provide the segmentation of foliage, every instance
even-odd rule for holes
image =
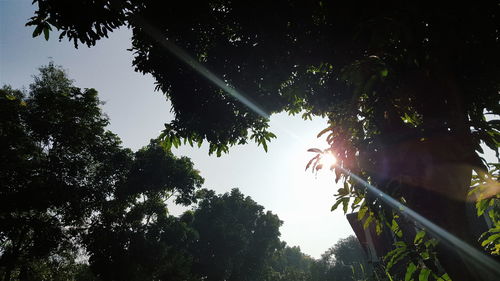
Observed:
[[[245,197],[238,189],[234,189],[230,192],[219,196],[210,191],[205,191],[198,207],[194,210],[192,227],[196,230],[199,236],[191,249],[195,260],[194,269],[202,278],[208,280],[262,280],[265,274],[265,269],[275,250],[280,246],[279,235],[279,228],[282,223],[277,216],[268,211],[264,213],[263,208],[249,197]]]
[[[387,274],[391,274],[391,268],[399,262],[406,264],[406,271],[404,275],[404,280],[413,280],[413,275],[418,276],[418,280],[428,280],[430,277],[433,280],[450,280],[447,274],[444,274],[436,255],[436,249],[437,241],[434,239],[426,238],[426,234],[424,230],[420,230],[415,236],[413,243],[408,243],[402,239],[395,243],[395,249],[389,252],[385,257]],[[499,255],[500,235],[498,234],[500,230],[498,222],[499,220],[498,198],[500,198],[498,192],[498,164],[488,163],[491,167],[490,172],[486,173],[480,170],[473,176],[472,185],[469,195],[470,200],[474,200],[475,202],[478,217],[485,216],[491,221],[492,225],[480,238],[481,245],[486,251],[492,255]]]
[[[426,232],[423,230],[419,230],[415,235],[413,243],[406,243],[403,241],[399,241],[395,242],[395,249],[386,254],[384,258],[386,264],[385,268],[388,275],[403,280],[414,280],[414,275],[419,281],[436,280],[451,280],[446,273],[445,274],[437,261],[436,252],[437,239],[426,237]],[[406,266],[402,272],[391,273],[391,270],[396,264],[405,262]]]
[[[60,273],[69,278],[77,273],[63,273],[67,271],[73,272],[84,265],[74,265],[74,261],[81,250],[87,250],[92,270],[107,280],[113,280],[105,272],[117,263],[117,259],[108,259],[105,268],[101,267],[104,258],[138,254],[137,261],[147,261],[143,256],[147,243],[157,251],[161,249],[154,241],[161,246],[169,239],[184,241],[185,231],[179,234],[180,238],[165,233],[183,231],[183,223],[168,215],[165,201],[174,195],[177,203],[188,205],[196,201],[195,190],[204,182],[188,158],[178,158],[167,152],[155,141],[145,148],[135,153],[121,147],[118,137],[105,129],[108,121],[99,108],[100,102],[94,89],[82,89],[75,87],[62,69],[51,64],[41,67],[27,94],[7,87],[0,90],[0,105],[2,116],[0,123],[0,180],[2,184],[0,191],[0,272],[4,281],[13,278],[33,280],[57,280]],[[135,270],[138,265],[134,266],[127,265],[126,269]],[[180,262],[170,254],[171,261]],[[171,240],[168,245],[176,245]]]
[[[227,152],[230,145],[246,143],[252,137],[266,149],[265,142],[273,137],[267,130],[268,120],[225,93],[208,79],[200,76],[197,70],[186,64],[168,46],[175,44],[193,56],[189,59],[209,68],[248,100],[252,101],[268,114],[283,111],[295,114],[303,111],[305,119],[315,115],[329,117],[327,141],[330,151],[338,158],[338,165],[354,173],[417,211],[464,240],[470,240],[464,229],[462,216],[455,215],[465,207],[453,201],[464,202],[473,169],[487,170],[478,153],[482,153],[481,142],[497,152],[500,135],[497,119],[487,121],[484,114],[500,114],[498,62],[500,58],[498,30],[499,7],[495,1],[439,3],[423,1],[409,3],[400,1],[386,3],[358,1],[206,1],[194,5],[185,1],[170,3],[134,0],[78,1],[73,6],[58,0],[38,0],[38,11],[27,25],[35,25],[35,31],[53,26],[61,30],[60,38],[67,38],[90,46],[116,28],[127,24],[133,31],[132,50],[135,56],[133,63],[137,71],[150,74],[155,78],[157,86],[172,102],[175,119],[166,126],[163,137],[166,144],[180,145],[182,139],[190,143],[208,140],[211,152]],[[336,168],[337,180],[343,179],[349,187],[342,190],[336,205],[362,210],[367,217],[364,223],[376,222],[380,231],[382,225],[392,224],[394,213]],[[449,254],[446,269],[455,271],[454,276],[463,276],[464,266],[457,266]]]
[[[469,194],[475,196],[476,200],[477,216],[487,216],[492,223],[492,227],[480,237],[481,246],[483,246],[487,252],[497,256],[500,255],[500,202],[499,204],[500,194],[499,190],[500,188],[499,183],[500,165],[497,163],[491,163],[488,165],[493,166],[489,173],[481,173],[481,171],[473,177],[473,187]]]
[[[180,139],[197,142],[205,139],[225,151],[228,144],[245,143],[250,129],[254,135],[264,134],[266,121],[236,101],[224,95],[220,89],[175,58],[153,34],[161,34],[193,55],[194,59],[209,67],[229,84],[238,88],[269,113],[286,110],[294,114],[306,109],[306,115],[329,115],[339,143],[337,148],[339,159],[352,167],[355,152],[346,145],[357,149],[363,143],[377,146],[371,139],[388,129],[400,128],[406,135],[419,134],[424,137],[430,133],[445,130],[460,131],[461,122],[443,124],[439,122],[455,117],[449,115],[456,104],[444,102],[455,98],[465,108],[460,113],[469,114],[471,125],[479,130],[473,136],[475,141],[483,140],[492,148],[498,140],[498,134],[491,130],[497,126],[482,119],[483,111],[498,112],[496,50],[498,46],[494,18],[499,9],[492,1],[471,6],[457,3],[427,6],[423,3],[361,4],[356,1],[347,3],[298,1],[281,1],[249,3],[224,1],[206,1],[193,6],[184,2],[164,4],[151,1],[77,1],[72,6],[57,0],[37,0],[38,10],[28,24],[36,27],[53,26],[62,31],[60,37],[90,46],[116,28],[127,24],[133,31],[134,65],[138,71],[152,74],[161,90],[170,98],[177,118],[166,129],[175,144]],[[464,96],[450,96],[450,90],[439,93],[445,86],[433,80],[437,75],[445,80],[456,79]],[[421,88],[430,86],[428,82],[435,83],[435,90],[427,91]],[[422,82],[420,89],[407,88]],[[441,116],[432,116],[436,110],[442,111]],[[474,19],[465,25],[462,18]],[[152,26],[155,32],[148,29],[144,22]],[[430,96],[435,102],[430,104],[426,102]],[[249,51],[252,56],[242,56]]]
[[[274,254],[268,265],[268,270],[264,279],[266,281],[307,281],[311,280],[311,267],[314,263],[315,260],[301,252],[300,247],[295,246],[293,247],[288,246],[285,242],[282,242],[280,246]]]
[[[164,150],[156,141],[152,141],[150,145],[136,152],[125,180],[96,211],[89,228],[83,239],[84,243],[89,254],[89,262],[93,271],[104,280],[167,280],[188,280],[192,278],[190,272],[191,258],[187,251],[188,245],[196,240],[196,233],[188,227],[189,221],[180,220],[168,214],[167,201],[177,193],[176,202],[188,205],[195,201],[195,188],[199,188],[203,182],[189,159],[184,157],[179,159]]]
[[[1,126],[0,179],[2,186],[0,193],[0,246],[2,255],[0,259],[5,279],[9,280],[11,272],[20,266],[21,270],[20,275],[29,270],[29,266],[35,261],[52,255],[62,247],[67,248],[74,244],[73,235],[83,225],[98,201],[103,200],[109,187],[106,183],[107,179],[119,178],[121,174],[120,170],[114,170],[108,174],[104,174],[104,169],[99,169],[105,164],[113,164],[110,158],[128,154],[127,150],[119,151],[119,139],[103,129],[109,123],[101,114],[97,92],[93,89],[82,90],[73,86],[72,82],[61,69],[51,64],[41,68],[27,94],[4,87],[0,92],[2,115]]]
[[[350,236],[340,240],[332,247],[323,254],[320,260],[315,261],[311,268],[311,280],[325,281],[336,280],[334,281],[361,280],[378,280],[372,267],[366,260],[366,256],[356,237]]]

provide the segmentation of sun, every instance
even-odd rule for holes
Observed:
[[[330,152],[326,152],[321,155],[320,162],[323,166],[323,167],[331,169],[337,162],[337,158]]]

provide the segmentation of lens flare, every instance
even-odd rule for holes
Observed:
[[[337,158],[330,152],[326,152],[321,155],[320,162],[323,166],[323,167],[331,169],[334,167],[337,162]]]
[[[353,173],[339,165],[336,166],[337,159],[330,152],[326,152],[321,155],[320,164],[331,169],[333,167],[337,168],[350,176],[364,187],[373,195],[383,201],[403,216],[409,218],[427,229],[431,235],[445,243],[456,250],[460,254],[469,258],[472,263],[480,266],[489,273],[500,276],[500,267],[499,263],[470,245],[466,243],[421,215],[406,206]],[[148,23],[141,18],[136,18],[137,24],[140,25],[147,34],[156,40],[174,55],[228,94],[235,98],[250,109],[264,118],[269,119],[269,114],[263,110],[259,105],[249,99],[249,97],[238,91],[232,86],[226,83],[192,57],[186,52],[165,38],[159,30]]]
[[[484,274],[493,274],[500,277],[500,264],[496,261],[447,231],[411,209],[374,186],[370,184],[361,178],[359,176],[340,166],[336,166],[336,168],[348,175],[366,188],[367,191],[384,202],[401,215],[412,220],[427,230],[431,235],[450,247],[455,250],[459,254],[468,258],[471,263],[485,270]]]
[[[135,17],[135,22],[142,27],[143,31],[145,32],[159,43],[176,57],[189,66],[198,73],[210,81],[215,85],[240,102],[251,110],[265,119],[269,119],[270,115],[255,102],[251,100],[249,96],[238,90],[233,86],[225,82],[189,54],[184,50],[164,37],[160,30],[151,25],[142,18],[140,17]]]

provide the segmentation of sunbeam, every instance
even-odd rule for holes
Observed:
[[[447,231],[393,198],[367,182],[355,174],[351,173],[349,170],[337,165],[336,168],[337,168],[354,179],[365,187],[368,191],[387,204],[401,215],[411,219],[419,224],[427,230],[431,235],[459,251],[464,255],[468,257],[477,264],[485,268],[490,272],[500,276],[500,264],[491,258]]]
[[[262,117],[269,119],[270,115],[263,110],[258,105],[232,86],[228,84],[218,77],[195,59],[192,57],[185,51],[165,38],[158,29],[148,23],[143,18],[136,17],[135,20],[143,29],[146,33],[158,42],[176,57],[188,65],[201,75],[213,83],[218,87],[239,101],[253,111]]]
[[[358,176],[340,166],[336,165],[336,159],[325,156],[325,161],[330,160],[324,164],[333,165],[363,185],[370,192],[374,195],[379,198],[403,216],[410,218],[428,230],[430,234],[457,250],[462,254],[470,258],[472,262],[482,266],[490,272],[500,276],[500,267],[499,263],[479,251],[421,215],[409,208],[372,185],[368,183]],[[269,115],[259,106],[233,87],[222,80],[196,60],[191,57],[188,53],[165,38],[158,29],[152,26],[141,18],[134,19],[144,30],[149,35],[156,40],[176,57],[191,67],[198,73],[235,98],[256,113],[268,120]],[[290,134],[295,139],[300,139],[300,137]]]

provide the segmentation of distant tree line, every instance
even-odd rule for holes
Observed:
[[[208,281],[237,280],[297,281],[302,280],[361,280],[370,277],[370,270],[364,260],[360,246],[353,236],[340,241],[317,260],[302,253],[299,247],[291,247],[279,240],[281,220],[235,188],[229,193],[218,195],[213,191],[200,188],[204,181],[188,157],[177,157],[155,140],[136,152],[122,147],[120,139],[106,128],[110,120],[102,113],[96,89],[79,89],[60,67],[50,64],[41,68],[28,90],[22,91],[5,86],[0,91],[0,280],[204,280]],[[168,199],[185,206],[197,203],[194,208],[178,217],[170,215],[167,206]]]

